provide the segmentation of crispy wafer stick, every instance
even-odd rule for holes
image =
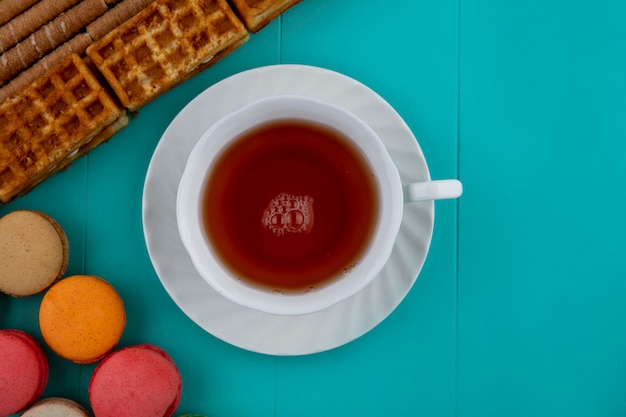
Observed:
[[[53,67],[71,53],[75,53],[81,56],[84,55],[87,48],[92,42],[91,38],[87,33],[82,33],[75,36],[71,39],[45,56],[32,66],[22,72],[8,83],[0,88],[0,103],[16,94],[21,90],[33,82],[37,78]]]
[[[82,56],[91,42],[97,40],[136,14],[155,0],[124,0],[106,12],[91,23],[87,25],[87,33],[77,35],[69,41],[57,48],[30,67],[22,72],[8,83],[0,88],[0,103],[10,97],[14,95],[48,70],[70,53],[76,53]],[[114,4],[117,0],[104,0],[109,4]]]
[[[0,28],[0,52],[3,53],[34,32],[45,24],[49,22],[66,10],[78,3],[81,0],[40,0],[39,2],[21,14],[17,16]]]
[[[124,0],[87,26],[87,31],[94,41],[98,40],[111,31],[135,15],[155,0]]]
[[[26,69],[35,62],[82,30],[88,24],[107,11],[108,7],[104,0],[83,0],[65,13],[59,16],[5,53],[0,58],[0,85],[4,84],[17,74]]]
[[[29,8],[40,0],[0,0],[0,26],[8,22],[15,17]]]

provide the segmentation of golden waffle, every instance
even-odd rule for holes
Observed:
[[[99,82],[78,55],[72,54],[12,98],[0,103],[0,202],[5,203],[24,193],[56,171],[72,154],[121,117],[124,112]]]
[[[285,11],[303,0],[231,0],[233,5],[249,30],[254,33],[257,32]]]
[[[82,145],[53,167],[51,169],[47,175],[39,177],[38,179],[29,185],[29,187],[20,192],[20,195],[27,193],[50,176],[66,168],[77,159],[85,155],[90,151],[102,143],[106,142],[118,132],[128,125],[129,121],[129,117],[124,111],[119,118],[111,124],[106,127],[90,140]]]
[[[135,16],[106,35],[87,49],[87,54],[109,83],[125,107],[133,111],[152,100],[184,80],[199,67],[205,67],[213,63],[212,58],[234,45],[243,43],[250,35],[243,24],[236,16],[225,0],[156,0]]]

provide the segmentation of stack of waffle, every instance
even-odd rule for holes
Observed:
[[[136,110],[182,82],[209,67],[247,41],[250,32],[255,33],[299,0],[197,0],[0,0],[0,203],[6,203],[23,194],[115,134],[129,122],[127,112]]]
[[[78,55],[72,54],[15,96],[0,105],[0,200],[6,202],[28,191],[54,173],[66,166],[75,159],[111,136],[128,122],[125,111],[120,108]]]

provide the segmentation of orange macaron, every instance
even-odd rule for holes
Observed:
[[[110,283],[99,277],[88,275],[75,275],[63,279],[54,284],[46,293],[41,301],[39,313],[39,323],[42,336],[46,344],[58,355],[73,362],[80,364],[92,363],[101,359],[115,347],[122,336],[126,321],[125,308],[121,297]]]

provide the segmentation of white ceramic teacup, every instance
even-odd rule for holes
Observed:
[[[177,222],[182,241],[194,265],[204,280],[223,296],[240,305],[268,313],[282,315],[297,315],[311,313],[325,309],[355,294],[372,281],[384,266],[391,253],[401,222],[404,204],[417,201],[456,198],[462,194],[462,184],[456,180],[444,180],[407,184],[402,184],[397,169],[379,137],[368,125],[349,112],[339,107],[301,96],[280,95],[259,100],[223,117],[205,132],[190,154],[179,186],[177,198]],[[294,119],[301,120],[329,127],[341,133],[362,156],[371,170],[375,185],[378,210],[372,231],[358,260],[342,270],[335,278],[324,284],[299,291],[283,291],[279,289],[263,288],[250,284],[224,263],[206,232],[205,199],[204,193],[216,161],[229,146],[247,132],[268,122]],[[265,214],[259,212],[259,219]]]

